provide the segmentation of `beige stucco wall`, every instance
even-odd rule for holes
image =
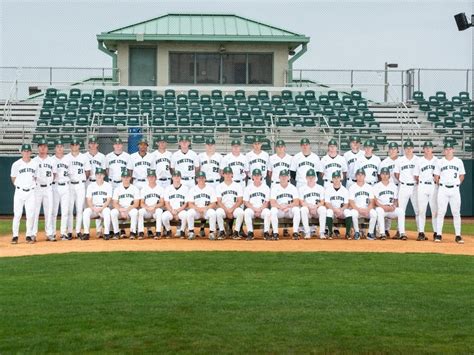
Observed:
[[[157,86],[164,86],[169,85],[169,52],[174,52],[178,51],[187,52],[191,51],[202,52],[217,52],[221,44],[225,46],[226,52],[230,53],[241,52],[252,52],[273,53],[274,67],[273,86],[284,86],[285,78],[285,72],[288,67],[288,46],[285,44],[268,44],[246,43],[204,43],[182,42],[157,42],[152,44],[144,42],[125,42],[118,45],[118,52],[117,63],[120,73],[120,81],[121,85],[129,85],[129,79],[128,71],[129,67],[129,46],[153,46],[157,48]]]

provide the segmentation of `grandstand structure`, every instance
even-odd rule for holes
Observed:
[[[164,135],[170,144],[177,143],[180,135],[189,135],[196,151],[203,150],[205,137],[215,137],[220,152],[228,151],[231,140],[237,138],[250,145],[256,136],[265,137],[264,149],[271,151],[276,140],[285,139],[289,152],[294,153],[299,150],[298,143],[303,136],[313,141],[317,154],[325,152],[327,141],[331,138],[337,139],[341,150],[349,150],[348,136],[353,135],[375,140],[380,155],[385,155],[389,140],[402,144],[407,139],[414,140],[419,153],[424,140],[434,141],[435,153],[440,154],[445,141],[456,144],[459,157],[473,159],[472,139],[474,126],[472,93],[461,89],[457,95],[450,97],[444,91],[430,92],[414,91],[407,99],[396,102],[378,102],[364,94],[367,90],[363,85],[342,87],[309,82],[303,86],[295,85],[292,76],[294,62],[307,51],[309,37],[233,15],[209,15],[171,14],[97,35],[100,49],[112,57],[112,75],[99,81],[87,78],[69,83],[32,83],[40,92],[20,100],[13,97],[17,83],[13,83],[8,97],[0,98],[0,155],[17,155],[20,144],[46,138],[53,148],[55,138],[61,138],[67,145],[74,136],[85,142],[88,136],[95,135],[106,150],[117,135],[128,141],[132,151],[138,137],[145,136],[152,142],[158,135]]]

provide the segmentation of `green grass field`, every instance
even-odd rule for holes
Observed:
[[[108,253],[70,254],[0,259],[0,335],[0,353],[33,352],[99,352],[275,353],[342,352],[474,352],[474,309],[472,305],[474,262],[472,257],[429,254],[301,253],[256,253],[192,252],[188,253]]]

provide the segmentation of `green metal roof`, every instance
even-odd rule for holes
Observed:
[[[298,44],[309,42],[309,37],[232,14],[169,14],[135,24],[124,27],[97,35],[98,41],[116,41],[131,40],[136,41],[138,36],[139,40],[149,41],[169,40],[178,41],[234,41],[257,42],[280,42]]]

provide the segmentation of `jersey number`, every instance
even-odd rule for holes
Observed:
[[[190,165],[189,167],[188,165],[188,171],[193,171],[194,170],[194,166]]]
[[[80,167],[77,171],[78,175],[79,175],[83,174],[84,170],[81,168]]]

